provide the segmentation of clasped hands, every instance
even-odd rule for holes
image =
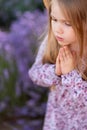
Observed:
[[[68,46],[63,46],[65,47],[61,47],[58,54],[56,61],[56,67],[55,71],[56,75],[60,76],[60,75],[69,73],[71,71],[74,69],[75,69],[76,63],[75,65],[76,59],[76,53],[73,51],[72,53]]]

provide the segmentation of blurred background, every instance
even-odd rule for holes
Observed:
[[[38,86],[32,83],[33,82],[29,79],[28,72],[29,68],[31,67],[35,59],[35,58],[40,41],[41,33],[42,35],[46,27],[47,21],[47,13],[44,7],[42,0],[0,0],[0,130],[42,130],[46,110],[46,106],[48,94],[48,89],[44,87]]]

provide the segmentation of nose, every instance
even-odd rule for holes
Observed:
[[[62,23],[58,22],[56,26],[56,32],[59,34],[63,34],[64,32]]]

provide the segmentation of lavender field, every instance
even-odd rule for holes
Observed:
[[[18,15],[17,21],[13,21],[10,27],[9,31],[0,31],[0,129],[3,130],[42,130],[43,122],[46,109],[46,104],[48,92],[47,88],[44,88],[36,85],[32,83],[33,82],[29,79],[28,72],[29,69],[33,63],[34,62],[37,51],[37,49],[40,44],[40,40],[39,40],[41,35],[44,31],[46,27],[47,21],[47,15],[45,11],[42,14],[41,12],[36,10],[32,12],[28,11],[24,12],[22,15]]]

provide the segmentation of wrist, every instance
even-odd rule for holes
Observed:
[[[71,68],[73,69],[67,69],[69,70],[62,71],[62,75],[65,75],[73,71],[74,69],[75,71],[75,67]]]

